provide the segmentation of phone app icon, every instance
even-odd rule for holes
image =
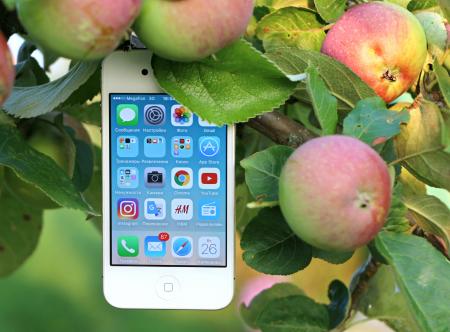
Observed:
[[[201,136],[199,140],[199,148],[202,155],[209,158],[212,157],[216,156],[219,152],[220,148],[220,138],[215,136]]]
[[[187,127],[192,126],[193,122],[193,113],[190,111],[185,107],[181,105],[173,105],[171,109],[171,122],[173,126],[180,127]]]
[[[176,158],[189,158],[193,156],[192,138],[188,136],[177,136],[173,137],[171,143],[172,141],[171,147],[172,145],[172,156]]]
[[[174,237],[172,241],[172,255],[175,257],[181,257],[185,258],[192,257],[192,237],[182,236],[180,237]]]
[[[199,177],[199,187],[202,189],[212,189],[210,190],[218,189],[220,186],[220,170],[217,168],[201,168],[200,167],[198,179]]]
[[[121,236],[118,238],[117,245],[117,251],[119,256],[122,257],[137,257],[139,254],[139,241],[138,237],[134,236]]]
[[[217,200],[207,199],[200,199],[199,202],[198,216],[199,220],[211,221],[212,220],[218,220],[219,216],[219,209],[218,202]]]
[[[191,189],[193,185],[193,172],[191,168],[173,168],[171,172],[171,183],[173,188],[176,189]]]
[[[134,167],[119,167],[117,173],[117,183],[119,188],[124,189],[134,189],[138,188],[139,184],[139,182],[138,169]]]
[[[162,220],[166,218],[166,203],[164,199],[154,198],[150,198],[145,200],[144,205],[144,213],[145,219],[150,220]]]
[[[138,124],[139,113],[138,110],[138,106],[133,104],[121,104],[117,106],[116,113],[117,124],[120,126],[137,126]]]
[[[124,158],[128,158],[137,157],[139,153],[139,149],[138,138],[135,136],[119,136],[117,139],[117,155],[120,157]]]
[[[166,241],[161,241],[159,237],[157,236],[147,236],[144,241],[145,249],[145,255],[151,257],[164,257],[166,254]]]
[[[193,201],[190,199],[174,199],[171,203],[171,213],[172,219],[177,220],[191,220],[193,217]]]
[[[138,204],[138,200],[133,198],[121,198],[123,199],[119,199],[117,204],[118,214],[119,219],[125,219],[134,220],[138,218],[139,213]]]
[[[201,119],[203,118],[198,117],[198,124],[202,127],[217,127],[217,125],[206,120]]]
[[[159,188],[164,187],[166,175],[166,172],[164,168],[158,167],[152,167],[150,168],[146,168],[144,172],[145,174],[145,183],[147,187],[154,188]]]
[[[208,259],[212,259],[220,257],[220,239],[217,237],[211,237],[205,236],[207,237],[200,237],[198,243],[198,251],[199,257]]]
[[[150,125],[153,126],[157,125],[161,125],[165,123],[166,113],[166,109],[164,105],[156,104],[149,104],[144,107],[144,120],[146,125]]]
[[[144,153],[146,157],[153,158],[162,158],[165,156],[166,152],[166,139],[162,136],[146,136],[144,142]]]

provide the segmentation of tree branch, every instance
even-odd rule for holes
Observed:
[[[291,119],[285,115],[277,111],[272,111],[274,112],[265,113],[251,120],[246,124],[266,136],[278,144],[290,146],[295,148],[309,140],[317,136],[297,122]]]
[[[372,257],[362,273],[358,276],[358,280],[351,294],[352,302],[351,306],[353,311],[358,309],[359,301],[361,297],[366,291],[368,287],[368,284],[370,280],[375,274],[378,270],[381,264],[376,262]]]

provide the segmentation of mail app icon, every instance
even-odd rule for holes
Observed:
[[[164,257],[166,253],[166,242],[160,240],[158,236],[147,236],[145,239],[145,255],[149,257]]]

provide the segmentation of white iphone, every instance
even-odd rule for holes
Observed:
[[[117,51],[105,59],[102,66],[103,168],[103,218],[104,296],[111,305],[122,308],[175,309],[221,309],[232,301],[234,290],[234,130],[232,126],[219,127],[202,120],[161,90],[152,74],[151,65],[151,54],[148,50]]]

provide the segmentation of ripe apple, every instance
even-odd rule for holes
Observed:
[[[15,71],[13,65],[12,57],[6,41],[4,37],[0,31],[0,107],[10,94],[14,83],[15,75]]]
[[[51,118],[56,114],[52,113],[44,120],[40,118],[31,120],[25,124],[23,129],[27,142],[31,147],[54,160],[56,164],[66,172],[69,177],[72,177],[75,165],[75,150],[71,138],[58,127],[51,123]],[[59,206],[44,193],[33,185],[26,182],[21,179],[10,169],[5,169],[5,184],[10,191],[19,199],[24,202],[33,206],[45,209],[57,208]],[[79,121],[67,115],[64,115],[64,125],[71,127],[74,131],[76,138],[81,139],[90,144],[90,138],[86,131]]]
[[[21,22],[32,39],[41,46],[52,51],[58,55],[73,59],[81,59],[85,60],[101,58],[114,50],[138,14],[142,0],[123,0],[119,1],[103,0],[47,0],[43,1],[29,0],[18,0],[17,9]]]
[[[284,217],[294,232],[302,239],[313,246],[324,250],[351,251],[366,244],[374,238],[384,224],[390,207],[391,197],[391,181],[386,163],[380,157],[371,147],[356,139],[348,136],[333,135],[314,139],[301,146],[293,153],[284,166],[280,177],[279,188],[279,201]]]
[[[371,2],[352,7],[336,22],[327,35],[322,48],[323,53],[332,57],[349,67],[353,71],[364,81],[381,97],[387,102],[391,102],[410,88],[417,79],[424,65],[427,54],[427,43],[424,31],[416,17],[406,9],[397,5],[385,2]]]
[[[142,42],[151,50],[162,57],[178,61],[192,61],[204,58],[216,52],[230,44],[244,34],[253,12],[253,0],[223,0],[219,1],[203,0],[144,0],[141,12],[135,23],[134,28]]]

